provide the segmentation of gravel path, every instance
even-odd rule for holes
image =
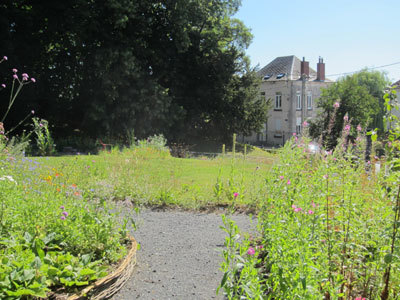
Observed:
[[[223,299],[222,292],[217,296],[216,290],[221,280],[222,276],[219,266],[222,260],[221,253],[224,246],[225,232],[219,228],[222,224],[221,214],[172,211],[157,211],[145,210],[140,213],[139,229],[134,234],[135,238],[142,245],[137,255],[137,265],[131,278],[119,292],[112,298],[113,300],[146,299],[162,300],[167,299]],[[232,218],[244,232],[254,231],[256,225],[251,223],[250,217],[246,215],[234,215]]]

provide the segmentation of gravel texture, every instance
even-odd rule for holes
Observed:
[[[222,278],[222,273],[219,269],[222,259],[221,252],[224,246],[224,241],[226,234],[220,227],[223,223],[220,214],[212,213],[186,212],[169,210],[161,211],[144,210],[140,214],[139,229],[133,233],[141,248],[137,254],[137,264],[131,278],[124,286],[112,299],[117,300],[140,299],[154,299],[158,300],[167,299],[223,299],[223,289],[217,297],[216,290]],[[243,232],[254,232],[256,226],[247,215],[232,215],[232,218]]]

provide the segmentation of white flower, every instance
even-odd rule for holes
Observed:
[[[14,182],[16,184],[18,183],[12,178],[14,177],[7,175],[3,175],[5,176],[0,177],[0,181],[9,180],[10,182]]]

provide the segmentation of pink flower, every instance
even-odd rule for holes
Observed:
[[[310,124],[306,121],[303,122],[303,127],[306,127]]]
[[[309,211],[308,209],[308,214],[312,215],[313,213],[314,215],[314,211],[310,209]]]
[[[236,192],[233,194],[234,198],[237,198],[239,195],[240,194]]]
[[[7,61],[8,59],[8,57],[7,56],[3,56],[3,60]]]
[[[34,83],[36,83],[36,79],[35,78],[31,78],[31,81]]]
[[[263,245],[259,245],[255,248],[259,249],[263,249]]]
[[[68,216],[68,212],[64,211],[62,213],[66,218]]]
[[[23,73],[22,76],[23,77],[29,78],[29,75],[27,73]]]
[[[351,127],[349,124],[347,124],[344,129],[346,131],[350,131]]]
[[[317,205],[313,202],[315,201],[312,201],[311,206],[315,208],[316,206]]]
[[[39,127],[43,127],[44,126],[41,122],[39,125]]]
[[[280,180],[283,180],[284,178],[284,176],[279,176]]]
[[[293,136],[296,136],[296,133],[293,133]]]
[[[355,300],[366,300],[366,298],[358,297],[356,297]]]
[[[302,208],[298,207],[297,206],[294,210],[294,212],[298,212],[302,211]]]
[[[334,161],[338,160],[336,159],[338,158],[333,158]]]
[[[323,176],[324,179],[328,179],[328,175],[326,174],[324,175]]]
[[[289,179],[287,182],[287,185],[290,185],[291,183],[291,181]]]
[[[34,114],[36,112],[33,110],[32,109],[31,114]]]
[[[1,83],[1,87],[6,88],[6,85],[3,83],[2,85]]]
[[[297,205],[292,204],[294,205],[290,206],[294,209],[298,208],[295,206]]]
[[[65,220],[67,218],[65,216],[61,216],[60,218],[61,220]]]
[[[64,206],[60,206],[60,209],[64,210],[66,208]]]
[[[19,71],[15,68],[12,69],[13,73],[17,73]]]
[[[254,255],[255,253],[255,249],[251,247],[250,247],[247,252],[248,255]]]
[[[362,128],[360,124],[358,124],[357,129],[357,131],[360,131],[358,132],[362,131]]]
[[[15,73],[13,76],[14,79],[18,79],[18,77]]]
[[[340,107],[340,103],[339,102],[335,102],[333,106],[335,108],[339,108]]]
[[[348,120],[348,115],[346,114],[343,119],[343,120],[347,122]]]

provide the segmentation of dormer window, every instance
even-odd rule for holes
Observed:
[[[283,77],[287,74],[284,73],[280,73],[275,77],[278,79],[284,78]]]
[[[267,80],[271,78],[273,76],[270,74],[268,74],[264,76],[263,79],[263,80]]]

